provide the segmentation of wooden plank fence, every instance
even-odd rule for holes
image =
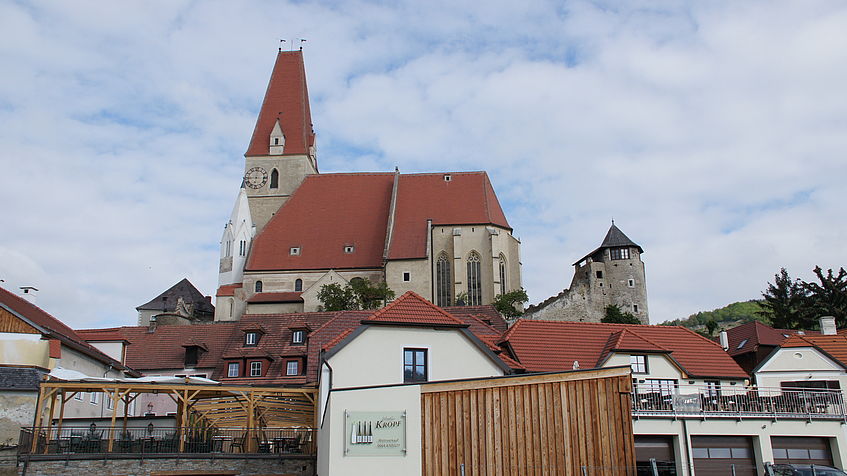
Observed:
[[[635,461],[630,402],[631,379],[628,372],[611,372],[604,370],[492,379],[422,386],[422,474],[468,476],[567,475],[583,476],[582,467],[586,466],[590,475],[635,475]]]

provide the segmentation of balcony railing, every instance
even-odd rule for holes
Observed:
[[[171,454],[218,454],[243,455],[314,456],[316,452],[316,434],[313,428],[265,428],[249,430],[245,428],[172,428],[168,429],[108,427],[103,428],[93,425],[88,427],[39,428],[27,427],[21,429],[18,449],[19,455],[79,455],[99,458],[106,454],[136,455],[140,457],[158,455],[165,456]]]
[[[633,416],[689,416],[714,417],[767,417],[775,419],[823,419],[847,421],[844,398],[840,390],[799,389],[726,387],[683,385],[673,385],[669,386],[646,383],[633,386],[632,401]]]

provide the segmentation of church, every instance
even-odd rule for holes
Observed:
[[[317,296],[323,285],[335,283],[343,286],[356,278],[385,283],[398,296],[410,290],[440,306],[490,304],[496,296],[521,287],[520,241],[514,235],[486,172],[448,172],[405,174],[398,172],[320,173],[302,50],[279,51],[247,151],[242,185],[221,240],[218,290],[216,294],[215,320],[238,320],[242,315],[317,311],[321,304]]]

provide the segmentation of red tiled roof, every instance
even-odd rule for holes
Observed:
[[[766,346],[775,347],[780,346],[787,337],[804,331],[774,328],[758,321],[754,321],[749,323],[743,324],[727,330],[728,343],[729,343],[728,353],[733,356],[750,352],[756,352],[760,346]],[[805,331],[806,334],[819,334],[815,331]]]
[[[279,210],[254,240],[246,270],[271,270],[377,268],[382,267],[395,173],[357,173],[353,174],[324,174],[307,176],[292,196]],[[449,182],[443,181],[444,174],[399,174],[391,244],[388,250],[388,259],[426,258],[427,220],[431,219],[434,225],[495,225],[510,229],[485,171],[449,173],[452,178]],[[290,254],[291,247],[300,247],[300,254],[294,257]],[[355,246],[353,253],[344,253],[347,245]]]
[[[292,196],[277,212],[254,240],[246,268],[248,270],[280,270],[362,268],[382,268],[384,245],[393,179],[393,173],[377,174],[327,174],[307,176]],[[300,254],[294,257],[290,254],[291,247],[300,247]],[[344,253],[346,245],[355,246],[352,253]]]
[[[154,370],[181,369],[185,368],[185,343],[198,342],[206,346],[209,352],[200,352],[196,368],[212,368],[217,367],[226,344],[229,340],[238,322],[214,322],[214,323],[179,326],[158,326],[153,333],[145,326],[131,326],[109,329],[91,329],[77,331],[84,339],[94,341],[103,341],[105,337],[119,333],[123,340],[129,342],[125,352],[127,366],[149,373]]]
[[[386,323],[401,324],[466,326],[465,322],[456,318],[412,291],[408,291],[398,298],[363,321],[367,323]]]
[[[260,293],[254,295],[247,300],[248,303],[279,303],[300,302],[304,302],[301,296],[302,292],[270,292],[266,293]]]
[[[610,349],[621,346],[644,352],[655,352],[665,348],[687,374],[697,377],[720,377],[743,378],[748,376],[729,355],[716,343],[682,327],[547,321],[519,319],[502,338],[508,343],[521,363],[531,372],[570,370],[575,360],[584,368],[601,364]],[[615,338],[616,332],[621,334]],[[629,333],[632,337],[624,336]]]
[[[111,364],[116,368],[124,369],[124,366],[88,343],[75,331],[53,316],[29,301],[5,289],[0,286],[0,303],[6,307],[42,329],[47,336],[57,338],[62,341],[65,345],[69,345],[97,360]]]
[[[477,319],[481,320],[495,329],[502,334],[508,330],[509,326],[503,317],[496,309],[493,305],[483,305],[481,306],[452,306],[442,307],[445,311],[458,318],[465,319],[465,316],[473,316]]]
[[[794,335],[785,340],[781,346],[785,348],[806,347],[814,347],[822,351],[838,361],[847,368],[847,335],[842,334],[832,335],[819,335]]]
[[[284,154],[307,154],[310,146],[314,145],[315,136],[312,126],[308,93],[302,51],[279,51],[247,152],[245,156],[264,156],[269,154],[270,135],[278,119],[285,139]]]
[[[491,224],[511,229],[501,208],[486,172],[457,172],[453,173],[409,174],[399,176],[392,239],[389,249],[388,259],[422,258],[427,256],[427,220],[431,218],[433,225],[450,225],[471,224],[486,225]],[[444,179],[445,175],[450,175],[450,182]]]
[[[353,332],[354,328],[348,328],[348,329],[339,334],[333,339],[324,345],[322,349],[326,351],[330,350],[341,342],[345,338]]]
[[[235,290],[240,288],[244,285],[241,283],[235,283],[233,284],[223,285],[219,287],[217,291],[216,296],[234,296]]]

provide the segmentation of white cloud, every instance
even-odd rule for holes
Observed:
[[[808,279],[813,266],[839,267],[847,256],[843,215],[845,166],[844,112],[847,107],[847,9],[827,2],[696,3],[579,2],[530,4],[457,2],[384,4],[361,2],[331,4],[202,2],[129,3],[43,2],[0,5],[0,123],[0,198],[8,231],[0,239],[0,276],[5,287],[38,284],[42,305],[75,327],[134,323],[134,308],[186,276],[206,294],[215,292],[217,240],[237,190],[246,147],[279,39],[307,38],[306,61],[322,170],[488,170],[522,245],[524,283],[536,303],[570,283],[570,264],[599,244],[611,218],[645,249],[651,314],[655,322],[757,296],[781,265]]]

